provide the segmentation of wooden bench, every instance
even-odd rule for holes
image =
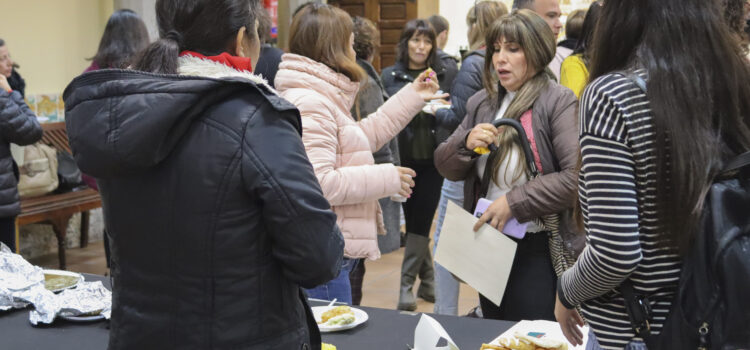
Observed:
[[[57,194],[53,193],[37,197],[21,199],[21,212],[16,219],[16,251],[20,252],[18,227],[34,223],[44,223],[51,224],[58,242],[58,248],[59,264],[61,269],[66,269],[65,246],[65,240],[69,221],[74,214],[81,213],[81,247],[85,247],[88,243],[89,211],[101,207],[101,199],[98,192],[88,187],[82,189],[65,193]],[[58,152],[63,151],[72,154],[68,141],[66,128],[64,122],[41,124],[44,131],[41,142],[55,148]]]

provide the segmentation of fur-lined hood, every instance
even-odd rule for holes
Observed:
[[[81,170],[97,178],[115,177],[137,172],[160,164],[178,144],[193,122],[204,117],[208,111],[220,105],[234,101],[240,106],[249,101],[266,102],[278,110],[295,110],[294,106],[281,98],[265,82],[261,77],[239,71],[215,62],[192,58],[180,58],[179,75],[158,74],[128,70],[102,70],[85,73],[74,80],[65,91],[66,117],[69,138],[78,164]],[[243,96],[238,99],[231,96]]]
[[[263,85],[273,92],[278,95],[275,89],[272,88],[263,77],[247,72],[237,70],[221,63],[197,57],[186,55],[178,58],[178,75],[205,77],[217,79],[230,78],[240,78],[247,79],[257,84]]]

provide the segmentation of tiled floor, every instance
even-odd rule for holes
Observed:
[[[384,255],[377,261],[366,261],[366,272],[363,285],[363,296],[362,305],[383,308],[395,308],[397,304],[401,264],[403,256],[403,248],[392,253]],[[96,241],[89,244],[86,248],[68,249],[66,254],[68,270],[72,271],[96,274],[105,274],[106,270],[103,245],[103,241]],[[466,314],[470,309],[478,304],[477,293],[469,286],[462,284],[459,301],[459,314]],[[58,268],[57,254],[53,254],[30,260],[33,264],[49,268]],[[418,298],[418,312],[433,312],[433,304]]]

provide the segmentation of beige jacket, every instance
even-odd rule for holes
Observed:
[[[372,154],[397,135],[422,108],[424,103],[419,94],[409,85],[393,96],[377,111],[357,123],[350,114],[360,85],[323,64],[299,55],[284,54],[275,81],[278,92],[300,110],[303,129],[303,142],[324,194],[337,214],[337,222],[345,240],[345,256],[349,258],[368,258],[374,261],[380,257],[376,235],[385,233],[378,199],[399,193],[401,184],[398,171],[392,164],[375,164]]]

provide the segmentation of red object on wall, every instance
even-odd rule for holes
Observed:
[[[278,32],[277,34],[278,22],[278,0],[264,0],[264,6],[268,11],[270,15],[272,23],[271,34],[271,38],[277,38]]]

